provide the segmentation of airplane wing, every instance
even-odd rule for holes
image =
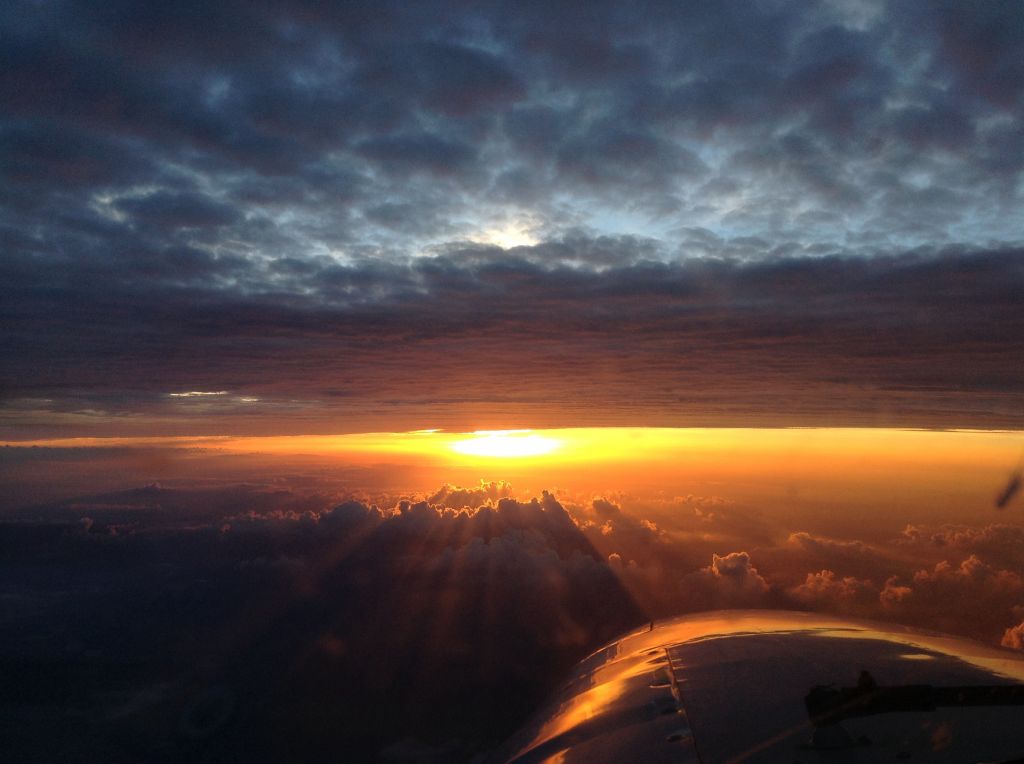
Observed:
[[[653,624],[623,636],[585,659],[555,697],[492,760],[521,764],[532,762],[703,762],[867,762],[890,761],[1008,762],[1024,755],[1024,655],[962,639],[897,626],[803,613],[772,611],[721,611],[686,616]]]

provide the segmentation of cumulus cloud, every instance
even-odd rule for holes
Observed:
[[[1021,623],[1007,629],[1004,633],[1000,643],[1003,646],[1019,650],[1024,650],[1024,622]]]
[[[770,586],[753,564],[748,552],[740,551],[723,555],[713,554],[711,565],[682,577],[682,594],[688,602],[688,609],[708,609],[738,607],[766,607],[772,602],[769,598]]]
[[[808,573],[805,582],[789,590],[789,594],[802,603],[815,608],[826,609],[844,609],[853,604],[863,605],[878,596],[878,590],[870,580],[847,576],[840,578],[831,570],[824,569],[816,573]]]
[[[717,579],[740,591],[767,591],[767,582],[758,573],[756,568],[752,565],[750,555],[745,552],[733,552],[721,557],[715,553],[713,557],[711,566],[705,570]]]
[[[581,530],[595,547],[609,553],[616,552],[624,559],[642,561],[649,569],[676,563],[672,540],[656,523],[633,511],[628,511],[618,504],[603,498],[596,498],[587,506],[568,505]]]
[[[604,536],[612,536],[624,543],[649,543],[659,539],[661,532],[656,523],[644,518],[637,517],[623,511],[619,505],[603,498],[598,497],[593,500],[589,509],[583,516],[588,519],[583,520],[584,528],[588,530],[597,530]]]
[[[891,576],[886,580],[885,584],[880,593],[879,598],[881,603],[884,607],[893,608],[898,606],[913,596],[913,589],[908,586],[899,584],[897,576]]]
[[[896,539],[897,543],[915,543],[921,538],[922,530],[919,526],[908,523],[900,533],[900,537]]]
[[[1007,620],[1024,595],[1024,580],[1017,571],[993,566],[972,553],[958,564],[943,560],[928,568],[920,569],[908,580],[894,576],[888,579],[880,594],[881,603],[895,613],[897,618],[920,624],[926,623],[940,630],[947,631],[968,630],[972,636],[988,639],[995,638],[994,630]]]
[[[913,548],[916,553],[940,556],[947,556],[952,552],[978,557],[995,566],[1008,569],[1018,569],[1024,556],[1024,527],[1001,522],[976,525],[958,524],[944,524],[940,526],[908,525],[894,543]]]
[[[842,540],[819,536],[804,531],[800,531],[791,534],[788,539],[788,543],[797,545],[806,551],[817,554],[840,554],[861,553],[865,551],[866,545],[858,540]]]
[[[512,497],[512,486],[504,481],[496,481],[488,482],[482,481],[478,487],[462,488],[446,484],[439,490],[425,499],[430,505],[437,505],[457,509],[465,507],[475,509],[485,504],[496,504],[499,499]]]
[[[966,586],[981,585],[1000,591],[1016,592],[1024,588],[1024,582],[1018,574],[1007,570],[996,569],[972,554],[957,566],[953,566],[947,561],[938,562],[932,570],[920,570],[914,576],[914,584],[927,585],[937,585],[946,584],[956,586]]]
[[[787,535],[785,543],[779,545],[767,559],[772,562],[773,567],[786,572],[792,582],[787,587],[799,586],[806,575],[818,575],[819,570],[830,571],[841,580],[851,576],[854,580],[879,582],[895,572],[909,572],[905,556],[897,552],[898,545],[889,546],[886,542],[872,538],[870,543],[860,538],[846,536],[838,537],[816,532],[797,531]]]

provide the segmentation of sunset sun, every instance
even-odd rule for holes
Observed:
[[[559,448],[561,444],[558,440],[534,434],[529,430],[500,430],[498,431],[477,431],[469,438],[457,441],[451,445],[452,449],[461,454],[472,456],[498,458],[513,458],[534,457],[548,454]]]

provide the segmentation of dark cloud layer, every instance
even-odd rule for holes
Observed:
[[[128,414],[182,419],[196,412],[167,392],[226,389],[234,395],[203,411],[238,419],[227,428],[314,429],[311,409],[326,429],[414,425],[431,416],[452,423],[478,423],[483,411],[499,423],[573,424],[575,401],[594,423],[733,423],[753,415],[765,423],[892,423],[934,426],[1019,426],[1021,309],[1022,11],[1019,4],[865,3],[716,3],[710,6],[531,3],[373,4],[10,3],[0,13],[0,203],[1,391],[6,432],[15,435],[132,428]]]
[[[185,430],[274,429],[285,415],[296,429],[414,429],[420,426],[619,424],[826,424],[948,426],[1021,426],[1019,359],[1024,351],[1024,262],[1019,251],[921,253],[892,258],[807,258],[741,264],[717,258],[666,263],[636,255],[636,241],[593,242],[623,258],[596,271],[573,264],[579,241],[509,253],[489,248],[460,248],[426,260],[341,266],[331,261],[277,264],[303,296],[210,288],[205,257],[192,249],[163,253],[150,276],[117,281],[74,260],[58,268],[15,256],[4,261],[8,286],[19,285],[8,298],[2,379],[10,433],[131,431],[133,413],[180,419]],[[239,259],[215,266],[240,278],[253,264]],[[216,391],[220,396],[168,397],[169,392]],[[219,214],[183,208],[165,214]]]

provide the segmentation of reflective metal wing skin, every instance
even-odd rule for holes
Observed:
[[[629,633],[586,658],[553,699],[496,756],[493,761],[526,762],[744,762],[1011,761],[1024,755],[1024,655],[958,638],[896,626],[803,613],[774,611],[721,611],[675,618]]]

